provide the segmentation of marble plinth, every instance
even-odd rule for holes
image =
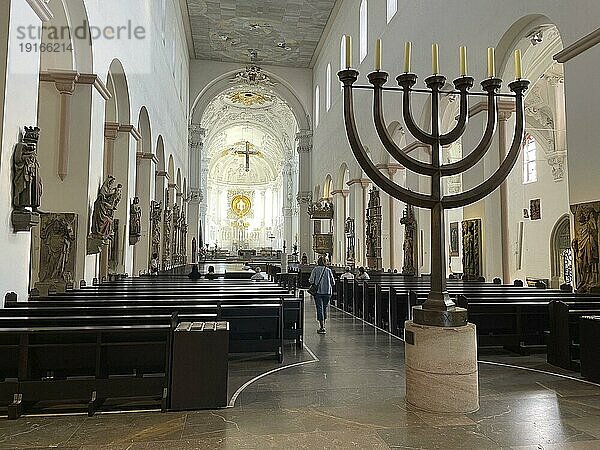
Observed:
[[[419,325],[407,320],[405,325],[406,339],[405,349],[406,359],[406,399],[409,404],[423,410],[441,413],[468,413],[479,410],[479,395],[476,332],[475,325],[471,324],[460,327],[439,327]]]

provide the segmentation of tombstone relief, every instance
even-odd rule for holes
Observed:
[[[481,275],[481,219],[471,219],[462,222],[463,256],[463,278],[467,280],[477,280]]]
[[[600,202],[594,202],[581,204],[572,205],[571,210],[574,215],[574,221],[575,237],[572,243],[575,262],[576,276],[576,288],[578,293],[596,292],[600,291],[600,286],[599,267],[600,263],[599,240]]]
[[[75,267],[78,216],[74,213],[41,213],[39,282],[35,285],[42,295],[47,294],[50,289],[58,292],[64,292],[67,287],[72,287]]]
[[[414,276],[416,275],[416,268],[414,259],[415,251],[416,228],[417,224],[414,212],[414,207],[411,205],[407,205],[402,217],[400,221],[405,227],[403,249],[404,259],[402,273],[403,275]]]

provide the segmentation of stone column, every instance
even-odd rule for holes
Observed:
[[[345,238],[344,233],[344,224],[345,220],[344,213],[344,205],[345,201],[342,190],[333,190],[331,193],[334,210],[333,237],[333,262],[342,265],[344,261],[344,254],[343,247]]]
[[[297,200],[300,207],[299,216],[299,251],[302,256],[305,251],[307,255],[312,255],[312,237],[311,222],[308,213],[308,209],[312,200],[311,159],[312,145],[312,131],[308,130],[302,130],[296,135],[297,145],[297,150],[299,154],[299,191],[297,195]]]
[[[291,160],[285,164],[283,171],[283,206],[284,228],[284,240],[286,241],[287,249],[288,254],[292,252],[293,242],[293,220],[294,198],[294,183],[293,176],[294,172],[293,167],[293,161]],[[291,151],[286,152],[292,160],[291,154],[290,156]]]
[[[348,182],[351,194],[354,199],[354,209],[353,213],[355,221],[356,251],[355,257],[357,266],[366,264],[365,230],[366,218],[366,207],[368,203],[367,199],[368,191],[371,182],[367,179],[353,179]]]
[[[397,223],[396,218],[396,210],[395,206],[396,200],[390,196],[389,201],[389,249],[390,268],[397,268],[396,264],[400,262],[400,261],[397,257],[395,249],[396,247],[396,227]],[[399,164],[387,164],[387,169],[389,178],[393,183],[395,180],[395,176],[398,170],[403,168],[403,166]]]
[[[504,181],[500,188],[501,241],[502,253],[502,278],[504,283],[510,283],[511,279],[510,266],[510,252],[509,229],[508,182]],[[507,154],[507,123],[512,113],[509,111],[501,111],[499,114],[499,119],[498,126],[499,154],[500,162],[504,160]]]
[[[191,242],[193,238],[197,239],[198,249],[203,242],[203,238],[200,234],[200,227],[201,215],[200,206],[204,197],[202,193],[202,182],[201,161],[206,131],[197,124],[191,124],[189,127],[188,141],[189,145],[189,167],[188,186],[189,192],[183,194],[187,195],[188,205],[187,215],[188,229],[188,239],[186,250],[186,255],[192,255],[191,248]]]
[[[119,128],[119,123],[106,122],[104,129],[104,172],[105,176],[114,175],[114,153],[115,141],[118,136]]]

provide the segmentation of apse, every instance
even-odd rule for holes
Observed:
[[[265,86],[249,86],[242,81],[221,92],[209,103],[202,117],[201,126],[207,131],[202,159],[206,174],[207,211],[205,220],[206,226],[206,243],[234,255],[244,249],[282,249],[290,221],[285,219],[294,215],[294,193],[297,189],[298,158],[294,149],[297,126],[293,113],[286,102]]]

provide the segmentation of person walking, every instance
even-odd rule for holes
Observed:
[[[335,283],[332,271],[325,265],[325,261],[323,257],[318,258],[318,264],[312,271],[309,280],[316,307],[317,317],[320,327],[317,331],[318,334],[326,334],[325,325],[327,317],[327,308],[330,301]]]

